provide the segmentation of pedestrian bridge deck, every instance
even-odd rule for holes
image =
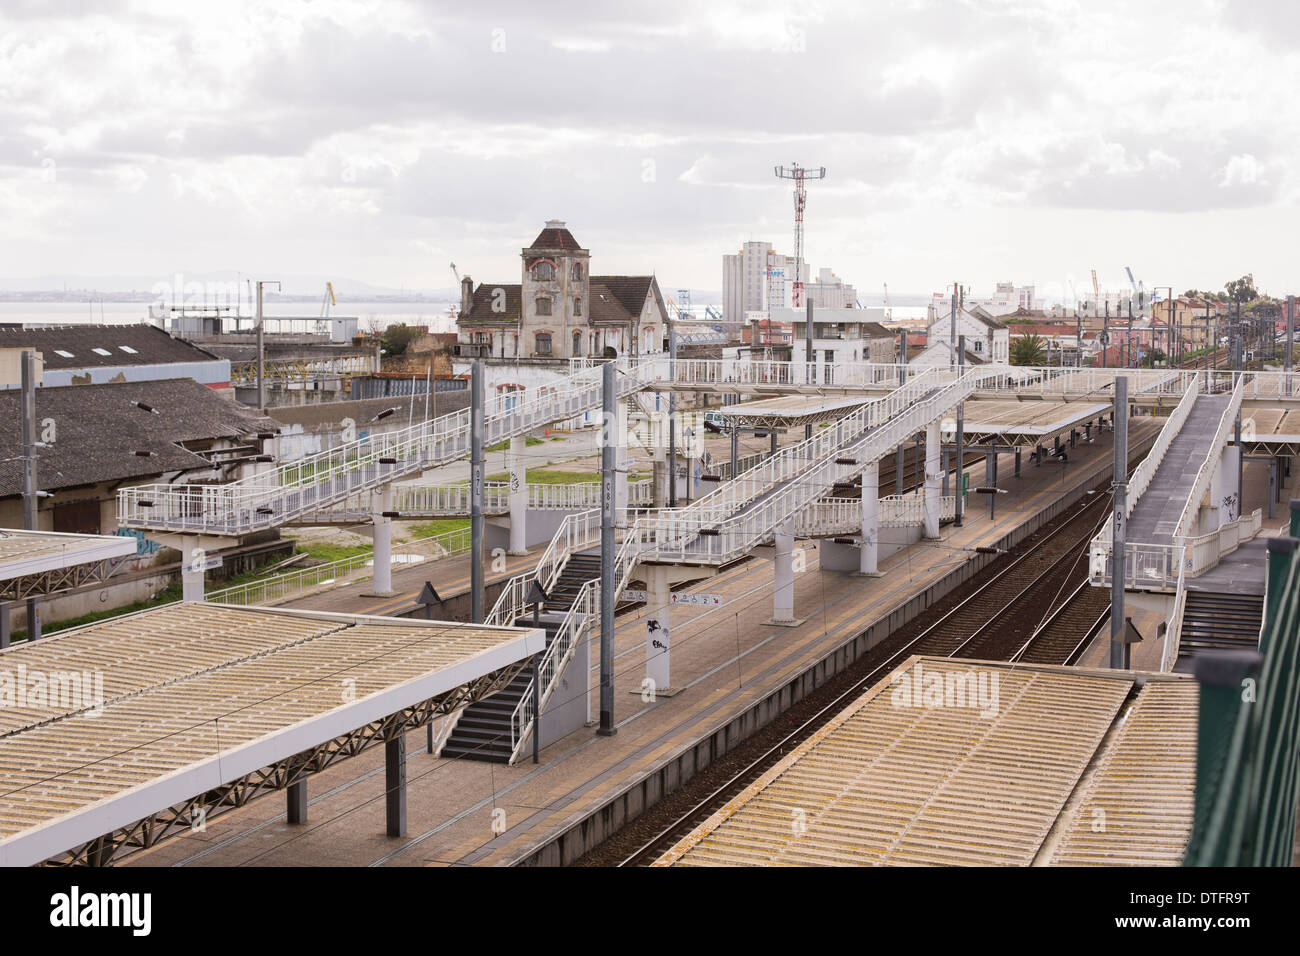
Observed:
[[[1211,453],[1220,420],[1231,399],[1228,395],[1199,395],[1185,421],[1173,439],[1146,489],[1134,503],[1129,515],[1126,534],[1128,541],[1163,545],[1172,543],[1203,464]]]

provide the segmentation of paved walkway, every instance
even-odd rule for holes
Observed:
[[[1200,468],[1208,453],[1222,415],[1230,400],[1229,395],[1202,395],[1197,398],[1178,434],[1171,443],[1148,487],[1135,504],[1128,519],[1126,534],[1127,541],[1137,543],[1170,544]]]

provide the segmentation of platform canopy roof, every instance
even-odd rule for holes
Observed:
[[[496,691],[545,645],[542,630],[185,602],[127,615],[0,651],[0,693],[6,704],[0,724],[0,865],[99,861],[150,846],[171,833],[187,830],[198,812],[208,819],[265,791],[283,787],[307,767],[314,771]],[[32,679],[44,675],[44,691]]]
[[[132,537],[72,534],[0,528],[0,600],[19,600],[32,596],[44,595],[105,579],[118,569],[123,559],[137,552],[137,540]]]
[[[1178,865],[1190,834],[1194,801],[1199,684],[1176,675],[914,657],[854,702],[660,858],[654,865]],[[1107,826],[1095,828],[1099,812]]]

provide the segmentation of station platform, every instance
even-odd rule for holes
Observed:
[[[656,861],[654,866],[961,865],[1178,865],[1190,833],[1193,816],[1199,684],[1187,677],[915,656],[869,690]]]
[[[760,723],[789,706],[792,686],[817,686],[829,675],[827,659],[868,631],[872,644],[984,565],[973,547],[1012,546],[1057,512],[1065,499],[1107,478],[1112,464],[1109,430],[1075,449],[1068,462],[1025,466],[1015,479],[1011,453],[1003,453],[996,520],[973,497],[962,528],[947,527],[943,539],[915,543],[882,560],[880,578],[820,570],[815,545],[801,541],[796,552],[795,611],[804,621],[793,628],[763,624],[772,613],[772,568],[768,561],[752,558],[689,589],[722,597],[721,606],[678,606],[673,609],[672,695],[642,700],[646,631],[643,613],[630,613],[616,622],[614,711],[617,734],[602,738],[589,726],[542,750],[540,764],[506,765],[429,757],[421,733],[409,738],[409,838],[383,838],[384,768],[381,755],[365,753],[310,778],[308,823],[289,825],[282,801],[270,796],[212,823],[204,833],[187,833],[134,859],[137,865],[496,865],[560,861],[554,848],[559,835],[584,830],[584,821],[618,801],[634,802],[701,769]],[[1137,418],[1131,423],[1130,444],[1135,453],[1155,439],[1160,420]],[[590,697],[593,714],[598,708],[597,647],[592,647],[589,684],[570,693]],[[582,850],[564,850],[565,863]]]

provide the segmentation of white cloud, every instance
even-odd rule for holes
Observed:
[[[1275,11],[1253,18],[1240,0],[1167,0],[1139,5],[1113,0],[910,0],[894,3],[663,0],[658,5],[502,2],[489,10],[393,0],[339,0],[199,6],[139,0],[110,6],[10,3],[0,10],[0,255],[9,274],[104,270],[107,257],[132,274],[230,266],[338,273],[381,284],[446,286],[445,263],[430,261],[429,249],[447,250],[476,275],[506,268],[543,218],[566,217],[605,264],[657,269],[669,282],[717,288],[720,256],[748,236],[788,243],[790,195],[770,170],[791,160],[829,167],[807,211],[809,257],[862,286],[925,290],[948,281],[993,282],[992,272],[1082,273],[1121,251],[1177,286],[1216,284],[1224,223],[1242,224],[1233,245],[1264,282],[1300,279],[1271,233],[1300,195],[1290,153],[1300,131],[1300,57],[1276,39],[1297,17]],[[1114,222],[1131,216],[1133,249],[1117,250]],[[194,224],[217,211],[223,230],[202,234]],[[181,249],[216,261],[174,262]],[[503,31],[505,52],[493,53],[493,31]]]

